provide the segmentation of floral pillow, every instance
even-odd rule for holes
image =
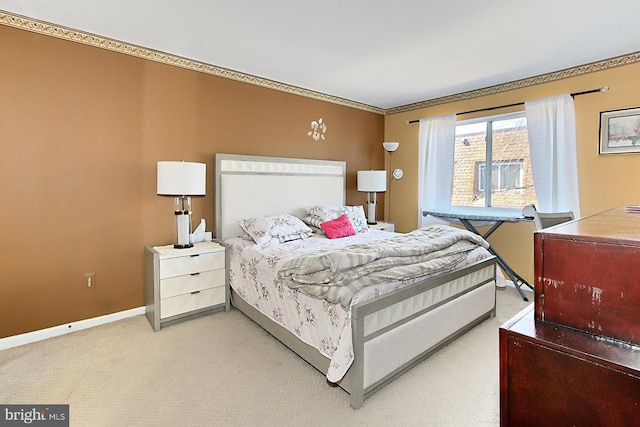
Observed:
[[[369,229],[365,215],[363,206],[344,206],[340,208],[342,214],[347,215],[353,226],[357,233],[369,231]]]
[[[313,206],[306,209],[307,213],[312,216],[317,216],[323,221],[328,221],[337,218],[342,215],[341,210],[341,206]]]
[[[289,214],[261,217],[240,220],[238,224],[254,241],[257,245],[265,245],[271,243],[281,243],[292,240],[307,238],[312,234],[312,230],[298,218]]]
[[[357,234],[352,224],[347,215],[343,215],[339,217],[339,218],[321,223],[321,227],[325,232],[326,236],[331,239],[339,238],[353,235]]]

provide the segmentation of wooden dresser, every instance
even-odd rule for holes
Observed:
[[[640,425],[640,214],[626,212],[625,208],[617,208],[596,215],[556,226],[534,233],[535,302],[500,328],[501,426]]]

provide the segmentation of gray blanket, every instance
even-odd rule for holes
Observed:
[[[386,240],[349,246],[341,249],[306,255],[286,261],[278,272],[278,278],[288,286],[312,297],[323,298],[334,303],[339,303],[347,309],[355,293],[365,286],[396,280],[410,279],[451,270],[464,260],[470,251],[480,246],[488,248],[488,243],[481,237],[471,232],[454,227],[442,225],[429,226]]]

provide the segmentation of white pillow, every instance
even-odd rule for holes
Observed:
[[[277,242],[281,243],[292,240],[307,238],[312,234],[312,230],[298,218],[290,214],[283,214],[281,215],[245,219],[238,221],[239,226],[251,237],[256,244],[261,245]]]

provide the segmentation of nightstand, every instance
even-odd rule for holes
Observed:
[[[192,248],[176,249],[172,245],[151,247],[145,247],[145,307],[146,317],[155,331],[166,325],[190,318],[218,311],[228,311],[230,307],[226,281],[225,256],[225,247],[215,242],[195,243]]]
[[[395,224],[390,222],[377,221],[377,224],[372,225],[368,223],[368,226],[370,229],[386,231],[393,232],[395,232]]]

